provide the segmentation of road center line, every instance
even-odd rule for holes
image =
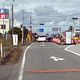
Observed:
[[[32,45],[32,44],[26,48],[24,53],[23,56],[21,67],[19,75],[17,80],[22,80],[23,78],[23,71],[25,62],[26,56],[26,54],[28,50]]]
[[[71,47],[73,47],[73,45],[71,45],[66,48],[64,50],[72,53],[78,56],[80,56],[80,54],[72,51],[68,49]]]
[[[25,72],[37,73],[49,73],[62,72],[80,72],[80,69],[54,69],[50,70],[28,70]]]

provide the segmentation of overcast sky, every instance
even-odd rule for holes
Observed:
[[[44,23],[48,25],[48,24],[53,25],[63,25],[67,24],[72,25],[73,22],[72,19],[73,16],[77,16],[79,17],[80,11],[80,0],[15,0],[14,3],[14,7],[15,17],[19,23],[20,22],[22,21],[22,9],[24,9],[25,23],[25,24],[29,24],[29,17],[32,16],[32,22],[33,24],[37,24]],[[6,8],[11,9],[12,0],[7,0],[9,1],[4,0],[1,2],[0,1],[0,5],[1,9],[2,7],[3,2],[6,1],[5,3],[5,7],[8,7]],[[72,15],[72,16],[68,16],[68,15]]]

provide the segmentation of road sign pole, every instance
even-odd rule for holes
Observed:
[[[1,43],[1,58],[3,58],[3,53],[2,42]]]

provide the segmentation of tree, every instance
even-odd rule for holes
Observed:
[[[28,28],[27,30],[24,26],[24,40],[26,38],[28,33]]]
[[[13,30],[13,34],[17,34],[18,36],[19,41],[20,40],[22,36],[21,31],[21,29],[16,27],[14,27]],[[8,33],[12,35],[12,28]]]
[[[17,34],[18,35],[18,39],[21,40],[22,38],[22,33],[21,28],[15,27],[13,29],[13,34]],[[28,31],[25,27],[24,30],[24,40],[26,38]],[[12,35],[12,28],[8,33]]]

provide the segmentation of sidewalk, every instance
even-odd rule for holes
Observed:
[[[22,56],[21,55],[20,59],[17,64],[12,64],[0,65],[0,80],[17,80],[19,73],[21,65],[22,60]],[[22,50],[24,50],[21,52],[24,52],[26,47],[25,45],[23,48],[22,46]],[[22,54],[23,56],[23,53]]]

